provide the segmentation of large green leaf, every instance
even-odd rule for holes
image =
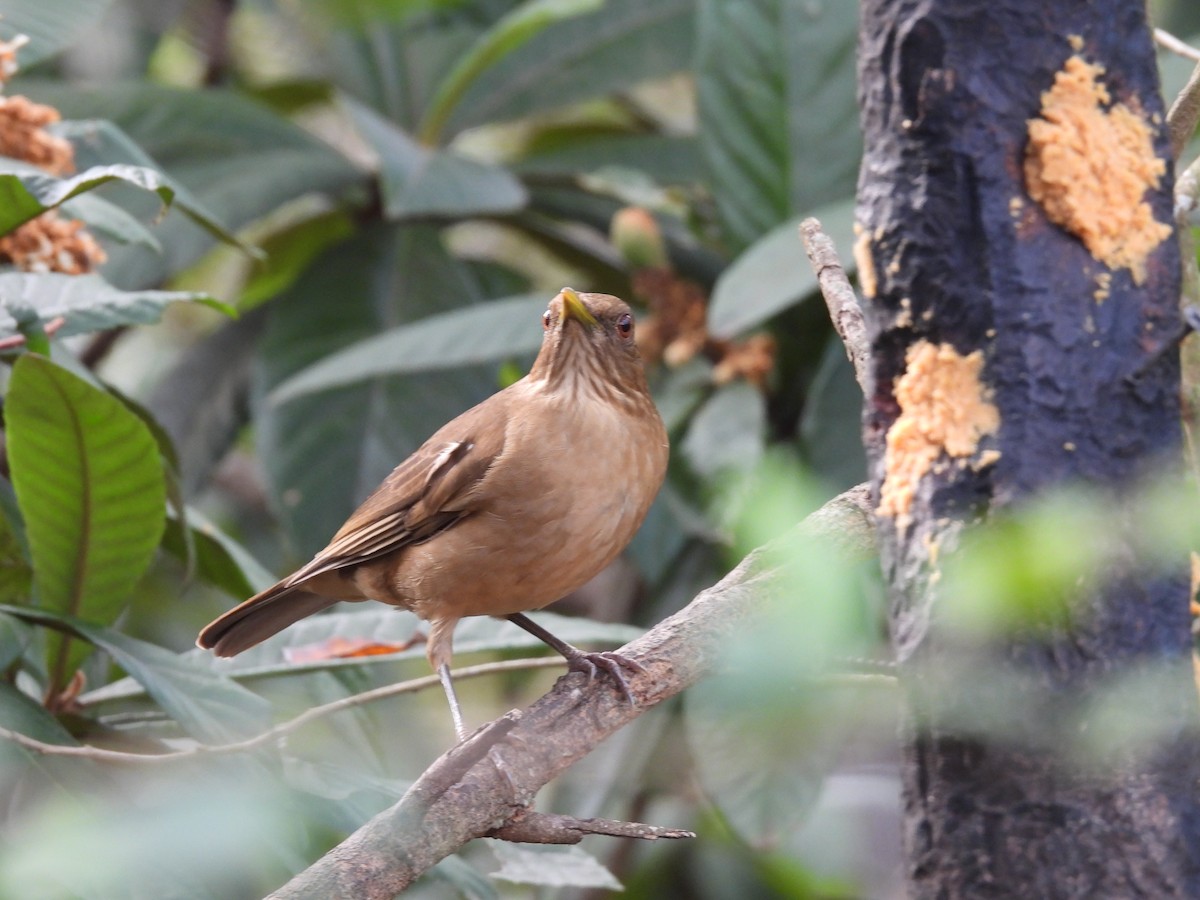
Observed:
[[[629,88],[644,80],[684,70],[690,63],[693,44],[693,19],[696,0],[608,0],[600,10],[550,26],[487,70],[487,77],[476,79],[460,100],[446,128],[454,133],[470,126],[511,119]]]
[[[220,588],[231,596],[240,599],[250,596],[273,584],[277,580],[253,556],[247,549],[215,525],[198,511],[188,507],[185,523],[176,514],[169,517],[163,540],[164,549],[182,558],[186,557],[189,544],[194,555],[196,574],[206,582]],[[189,530],[191,538],[183,532],[185,528]]]
[[[266,215],[288,201],[309,193],[338,193],[365,181],[365,175],[337,152],[261,104],[231,90],[185,90],[138,82],[89,88],[52,82],[25,80],[19,88],[31,98],[57,106],[65,118],[110,121],[118,130],[95,127],[92,140],[79,140],[76,145],[77,164],[83,167],[129,162],[130,145],[119,139],[124,135],[201,206],[233,231]],[[151,286],[194,261],[213,246],[213,237],[173,207],[155,231],[165,251],[161,256],[139,246],[112,248],[105,273],[114,283],[126,288]],[[136,197],[120,197],[122,205],[141,215],[154,212],[138,206]]]
[[[494,371],[475,367],[372,380],[279,405],[268,403],[257,411],[259,455],[264,460],[275,505],[299,555],[306,558],[324,545],[360,501],[397,465],[444,422],[483,399],[497,388]],[[446,253],[437,230],[426,226],[376,227],[326,253],[307,276],[273,303],[273,316],[262,346],[265,390],[271,390],[302,369],[343,348],[385,330],[439,312],[482,301],[485,296],[473,268]]]
[[[762,324],[788,307],[813,294],[818,289],[817,277],[804,251],[798,228],[801,218],[814,214],[834,241],[847,273],[855,272],[852,253],[854,201],[847,199],[788,221],[772,230],[749,247],[719,276],[713,291],[708,312],[709,329],[716,336],[729,337]]]
[[[761,459],[764,451],[767,425],[765,401],[758,389],[743,381],[737,381],[721,387],[701,406],[692,418],[681,446],[682,453],[696,473],[708,480],[723,474],[748,471]]]
[[[701,175],[696,138],[689,136],[610,132],[576,128],[565,129],[551,140],[540,141],[512,168],[520,174],[544,175],[576,175],[614,167],[636,170],[662,184],[680,184],[698,181]]]
[[[147,426],[119,400],[43,358],[26,354],[15,363],[5,404],[6,434],[12,478],[30,542],[38,604],[47,609],[104,624],[112,623],[129,600],[130,591],[149,565],[164,528],[166,491],[158,447]],[[53,686],[61,687],[87,652],[87,647],[72,647],[68,637],[49,642]]]
[[[158,321],[165,307],[172,302],[183,301],[197,302],[231,315],[235,314],[232,308],[204,293],[154,290],[124,291],[115,288],[98,275],[75,276],[56,273],[37,274],[14,272],[0,272],[0,337],[14,335],[36,323],[42,326],[62,316],[64,321],[54,334],[61,337],[135,324],[150,324]]]
[[[843,0],[699,0],[696,70],[700,124],[699,137],[719,220],[730,250],[740,251],[787,217],[852,193],[861,152],[855,98],[854,54],[857,28],[857,4]]]
[[[58,178],[26,163],[0,157],[0,233],[8,233],[20,225],[50,209],[57,207],[67,200],[111,181],[117,180],[157,194],[165,209],[174,200],[174,193],[155,170],[128,165],[97,166],[68,178]]]
[[[457,218],[512,213],[524,207],[528,200],[527,192],[518,179],[506,170],[469,159],[449,150],[432,150],[422,146],[397,127],[370,109],[354,102],[347,102],[360,133],[380,156],[380,185],[386,218],[396,221],[426,218]]]
[[[61,208],[65,217],[82,220],[95,235],[108,238],[120,244],[139,244],[157,253],[162,253],[162,245],[149,228],[121,207],[93,193],[87,193],[78,196],[64,203]]]
[[[161,647],[72,616],[38,609],[0,606],[0,611],[26,621],[47,627],[87,642],[103,650],[191,736],[210,743],[228,742],[246,737],[264,727],[269,717],[269,705],[263,698],[203,664],[192,653],[180,655]],[[89,702],[85,694],[81,701],[86,706]]]
[[[868,472],[862,436],[863,393],[857,382],[842,340],[835,334],[830,337],[821,358],[821,363],[808,391],[797,435],[807,463],[824,482],[840,492],[866,480]]]
[[[491,848],[501,863],[501,868],[490,876],[495,879],[512,883],[561,888],[565,887],[601,889],[607,891],[622,891],[622,885],[599,860],[579,847],[565,847],[525,845],[497,841],[491,843]]]
[[[208,651],[194,650],[185,655],[188,660],[235,678],[251,678],[352,668],[384,661],[425,660],[426,646],[421,642],[395,653],[359,657],[288,661],[287,654],[294,649],[324,644],[334,638],[357,639],[401,646],[418,633],[425,633],[429,626],[407,611],[370,602],[362,604],[343,605],[328,613],[311,616],[233,658],[219,659]],[[544,643],[512,623],[489,617],[470,617],[461,621],[456,629],[454,648],[457,661],[473,653],[550,651]],[[567,642],[583,647],[620,646],[639,637],[644,631],[634,626],[600,622],[542,611],[530,614],[531,618]],[[88,693],[84,698],[90,705],[139,695],[144,688],[129,680],[123,680]]]
[[[210,214],[185,193],[177,197],[177,190],[170,180],[155,169],[144,165],[122,164],[92,166],[79,174],[65,178],[58,178],[19,161],[0,157],[0,233],[7,233],[36,216],[111,182],[118,182],[156,195],[162,205],[160,214],[174,203],[190,218],[217,238],[237,246],[244,246]]]
[[[61,791],[72,800],[78,799],[73,793],[84,774],[94,777],[98,774],[88,761],[58,759],[22,747],[0,738],[0,797],[13,798],[26,794],[39,796],[39,802],[44,802],[48,793]],[[0,681],[0,726],[45,743],[77,747],[78,742],[55,717],[34,699],[5,681]]]
[[[438,143],[445,125],[466,91],[492,66],[552,24],[571,19],[596,10],[604,5],[604,0],[525,0],[482,35],[471,48],[458,59],[454,67],[441,82],[426,111],[417,132],[419,138],[426,146]]]
[[[22,67],[28,67],[71,45],[93,28],[111,6],[112,0],[5,0],[0,26],[0,39],[9,40],[20,33],[29,36],[30,42],[19,52],[18,61]]]
[[[377,377],[456,367],[494,360],[536,350],[543,339],[538,317],[547,305],[546,293],[538,293],[507,298],[439,314],[356,342],[302,370],[280,385],[271,396],[273,402],[282,403],[304,395],[336,388]]]
[[[147,170],[148,185],[133,183],[137,187],[156,190],[166,208],[172,205],[214,238],[256,257],[261,255],[258,250],[244,243],[186,187],[162,171],[155,160],[115,123],[106,120],[88,119],[58,122],[54,127],[55,133],[72,141],[75,148],[77,164],[92,157],[107,164],[93,164],[84,175],[94,171],[102,175],[111,169],[119,173],[122,169]]]

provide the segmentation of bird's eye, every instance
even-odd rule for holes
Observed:
[[[634,326],[633,319],[631,315],[627,313],[620,316],[616,322],[616,327],[617,331],[621,337],[626,338],[632,335]]]
[[[549,330],[550,326],[551,328],[552,316],[551,312],[548,308],[543,314],[542,319],[544,330]]]

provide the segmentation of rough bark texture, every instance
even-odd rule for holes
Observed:
[[[1132,555],[1116,559],[1076,624],[1020,641],[995,639],[967,647],[937,629],[939,598],[930,546],[951,545],[959,523],[1070,480],[1119,491],[1148,469],[1175,464],[1180,438],[1178,393],[1179,255],[1171,237],[1149,255],[1140,285],[1128,269],[1109,269],[1029,198],[1023,177],[1028,123],[1070,55],[1104,66],[1107,90],[1156,126],[1155,154],[1169,158],[1152,45],[1142,4],[1125,0],[863,0],[860,48],[860,101],[867,148],[859,184],[860,276],[866,290],[873,377],[864,423],[877,501],[885,474],[885,437],[900,412],[895,390],[909,347],[921,340],[985,354],[982,377],[999,412],[1000,428],[979,447],[1001,452],[994,466],[945,466],[922,477],[906,528],[881,516],[880,549],[891,592],[893,640],[910,704],[904,779],[908,873],[912,894],[919,897],[1200,896],[1200,775],[1186,582],[1181,576],[1147,576]],[[1146,662],[1168,672],[1146,702],[1166,732],[1155,746],[1089,766],[1060,752],[1070,735],[1093,724],[1086,710],[1114,676]],[[999,711],[991,728],[965,729],[946,701],[972,704],[990,696]],[[1145,194],[1157,222],[1172,222],[1170,165],[1158,186]],[[1112,509],[1112,529],[1121,529],[1120,508]]]

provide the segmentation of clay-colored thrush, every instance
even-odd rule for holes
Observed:
[[[296,572],[216,619],[200,633],[197,644],[232,657],[306,616],[342,600],[375,600],[411,610],[430,623],[427,654],[445,689],[459,739],[466,733],[450,676],[453,630],[460,617],[477,615],[505,616],[561,653],[573,670],[608,672],[633,703],[622,667],[638,672],[639,665],[614,653],[586,653],[557,638],[519,613],[543,607],[583,585],[617,556],[636,532],[663,480],[668,454],[667,435],[648,389],[634,337],[634,321],[628,305],[615,297],[563,289],[543,315],[544,342],[529,375],[446,424],[399,466],[351,516],[323,550]]]

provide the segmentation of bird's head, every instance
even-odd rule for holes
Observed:
[[[544,382],[546,387],[567,392],[586,391],[590,393],[644,394],[647,390],[644,372],[636,344],[634,318],[630,307],[617,297],[598,293],[580,293],[565,287],[552,301],[543,315],[543,344],[529,376],[530,380]]]

